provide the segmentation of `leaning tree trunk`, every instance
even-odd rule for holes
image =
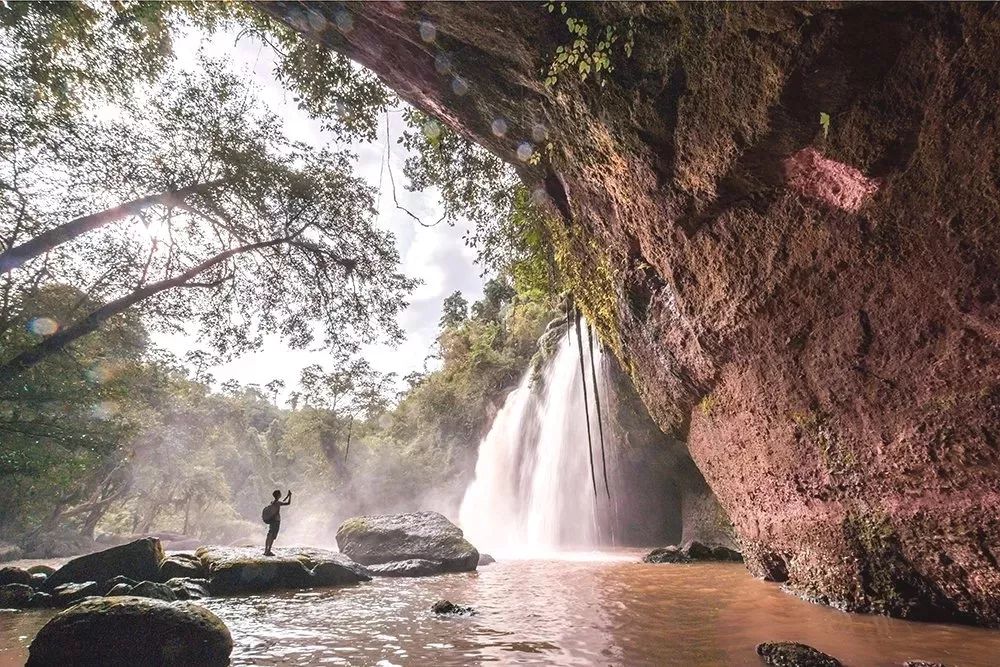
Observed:
[[[696,463],[733,521],[749,568],[815,599],[847,608],[921,618],[1000,624],[1000,227],[998,223],[1000,19],[994,6],[977,4],[567,3],[570,15],[596,32],[612,25],[622,41],[630,29],[636,42],[633,55],[612,52],[614,71],[585,77],[564,74],[550,91],[543,80],[559,46],[571,43],[565,16],[535,3],[276,3],[261,6],[307,36],[374,69],[402,97],[518,166],[527,183],[544,191],[562,220],[556,230],[575,295],[632,375],[659,426],[685,438]]]

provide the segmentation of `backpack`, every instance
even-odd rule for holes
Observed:
[[[272,523],[276,517],[278,513],[278,507],[273,504],[269,504],[263,508],[261,515],[262,521],[267,524]]]

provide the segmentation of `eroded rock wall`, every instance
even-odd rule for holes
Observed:
[[[526,182],[543,188],[560,217],[579,298],[627,367],[659,426],[687,439],[692,457],[733,521],[752,571],[785,580],[795,591],[848,609],[1000,624],[1000,425],[1000,327],[998,102],[1000,19],[992,4],[573,3],[570,11],[594,29],[635,19],[635,53],[599,81],[565,78],[550,92],[542,82],[557,45],[569,43],[564,16],[533,3],[276,3],[264,6],[307,35],[377,71],[400,95],[518,166]],[[538,165],[518,161],[517,148],[543,152]],[[819,125],[820,112],[830,116],[828,134]]]

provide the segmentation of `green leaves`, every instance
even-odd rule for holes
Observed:
[[[824,139],[827,139],[830,127],[831,119],[829,114],[825,112],[820,112],[819,117],[819,123],[823,131],[823,135]]]
[[[571,39],[569,43],[557,47],[550,65],[544,72],[544,86],[551,89],[558,83],[559,77],[570,70],[574,70],[580,81],[586,81],[589,76],[612,72],[614,68],[612,53],[623,31],[625,35],[622,49],[626,58],[631,57],[634,46],[634,22],[631,18],[593,30],[594,42],[590,42],[591,28],[582,18],[570,17],[566,19],[566,27]],[[566,4],[562,2],[562,14],[567,12]],[[601,87],[607,82],[599,78]],[[554,7],[547,6],[550,14]]]

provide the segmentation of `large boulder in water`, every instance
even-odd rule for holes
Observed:
[[[93,581],[102,582],[120,575],[139,581],[149,580],[154,581],[159,578],[159,565],[164,556],[159,540],[155,538],[144,538],[133,542],[72,559],[49,576],[45,583],[46,591],[66,583]]]
[[[22,568],[8,566],[0,568],[0,586],[11,584],[17,584],[32,585],[32,573]]]
[[[442,515],[436,512],[419,512],[403,514],[364,516],[347,519],[338,530],[336,539],[341,551],[363,565],[374,565],[416,559],[441,562],[443,572],[475,571],[479,558],[479,553],[464,537],[462,531]]]
[[[221,620],[208,610],[188,602],[168,603],[152,599],[124,596],[86,600],[56,615],[40,630],[30,646],[27,667],[133,667],[141,665],[163,667],[220,667],[228,665],[233,643],[229,630]]]
[[[259,548],[225,547],[203,547],[196,552],[205,567],[213,593],[234,593],[353,584],[372,579],[368,570],[344,555],[322,549],[304,548],[275,548],[275,556],[264,556]]]

